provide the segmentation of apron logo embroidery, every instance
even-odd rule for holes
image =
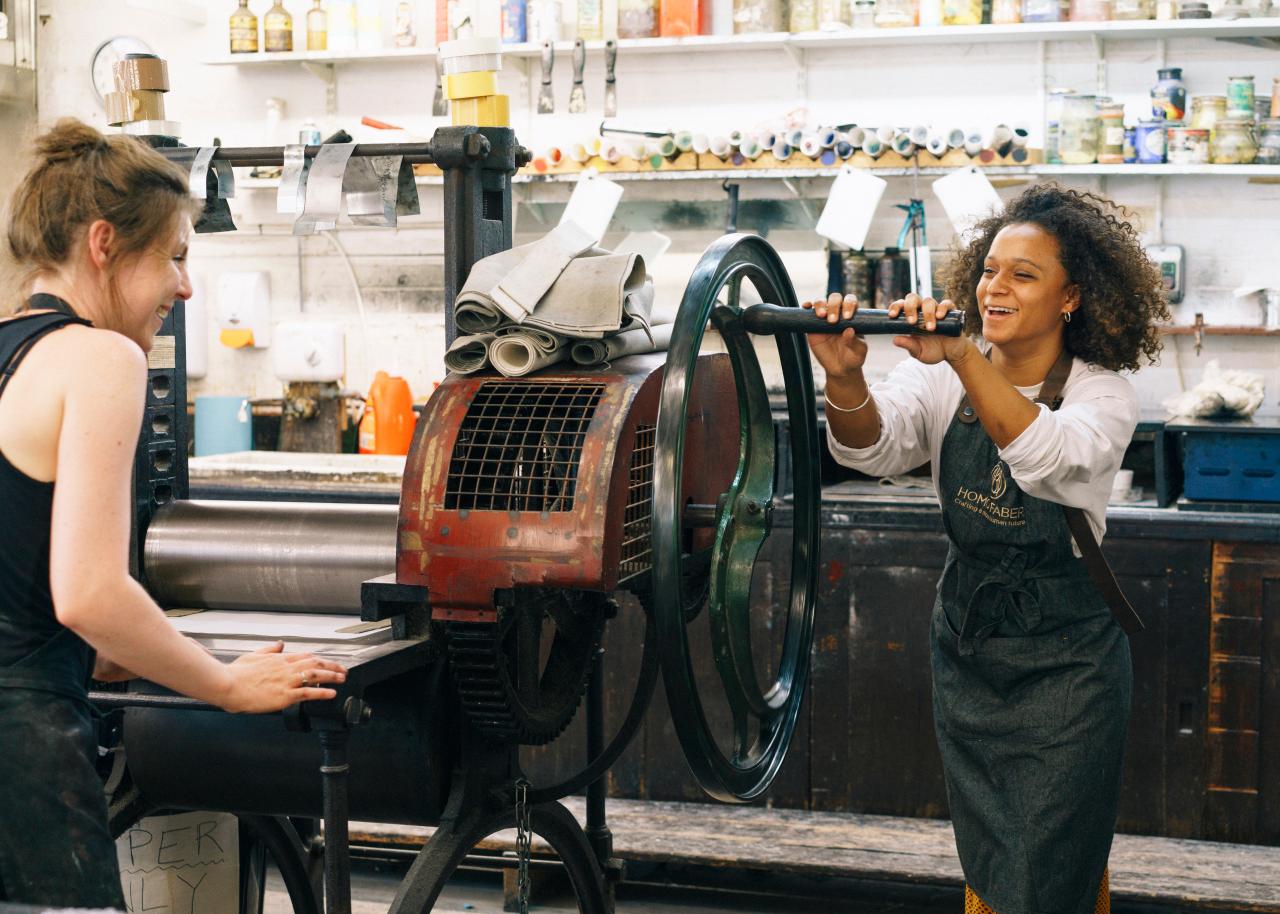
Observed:
[[[1007,481],[1004,474],[1002,462],[997,462],[993,468],[991,474],[991,493],[993,498],[998,499],[1004,495],[1007,489]]]

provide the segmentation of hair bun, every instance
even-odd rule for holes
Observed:
[[[36,139],[35,146],[36,156],[50,163],[65,162],[97,152],[104,152],[110,148],[106,137],[96,129],[74,118],[63,118],[58,121],[53,128]]]

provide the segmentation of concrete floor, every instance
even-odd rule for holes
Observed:
[[[815,886],[781,880],[766,886],[750,885],[728,873],[722,875],[723,888],[706,888],[665,884],[664,873],[643,874],[644,882],[624,884],[618,894],[616,914],[831,914],[961,914],[964,896],[953,889],[923,889],[848,882]],[[501,878],[492,872],[459,873],[446,887],[432,914],[503,914]],[[403,865],[358,862],[352,876],[353,914],[386,914],[405,870]],[[531,914],[577,914],[578,906],[566,887],[566,891],[545,893],[538,903],[530,906]],[[289,900],[278,878],[269,879],[264,914],[292,914]],[[1192,908],[1159,908],[1115,905],[1113,914],[1196,914]]]

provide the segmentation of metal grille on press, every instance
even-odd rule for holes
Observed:
[[[445,495],[445,509],[544,512],[572,510],[585,435],[605,387],[597,384],[545,384],[495,380],[481,385],[467,410],[452,453]]]
[[[656,426],[640,425],[636,428],[635,447],[632,454],[629,480],[628,499],[624,514],[623,539],[621,548],[619,580],[623,581],[649,571],[652,566],[651,539],[651,518],[653,494],[653,476]]]

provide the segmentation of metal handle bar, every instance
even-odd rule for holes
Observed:
[[[739,320],[742,327],[753,334],[774,335],[779,333],[838,334],[851,327],[858,335],[889,334],[899,335],[935,333],[942,336],[959,337],[963,329],[963,312],[953,310],[937,321],[935,331],[926,330],[923,323],[909,324],[903,316],[890,318],[886,309],[859,309],[851,320],[842,320],[832,323],[816,316],[812,310],[764,303],[750,306],[742,310]]]

